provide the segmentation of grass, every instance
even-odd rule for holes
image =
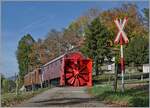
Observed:
[[[115,77],[115,75],[113,74],[103,74],[101,75],[93,76],[93,82],[97,84],[100,83],[108,81],[114,81]],[[145,78],[149,79],[149,73],[129,73],[131,74],[127,73],[125,74],[124,75],[124,79],[127,80],[141,79],[141,75],[143,75],[143,79],[147,79]],[[122,75],[118,74],[118,80],[121,80],[121,76]]]
[[[127,106],[134,107],[148,107],[149,105],[149,93],[147,85],[131,88],[130,86],[130,88],[126,88],[124,93],[122,93],[120,89],[116,92],[114,92],[111,86],[107,85],[97,85],[99,86],[95,85],[97,86],[93,86],[93,88],[89,89],[88,92],[93,95],[99,100],[102,101],[107,104],[115,106],[118,106],[123,107],[121,106],[129,107]]]
[[[33,91],[28,92],[24,92],[20,93],[17,95],[14,93],[6,93],[1,95],[1,103],[2,107],[10,107],[20,103],[23,101],[28,99],[44,91],[50,89],[48,88],[44,88],[40,89],[36,90],[38,91],[35,91],[31,92]]]

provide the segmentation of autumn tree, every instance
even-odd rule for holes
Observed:
[[[89,9],[85,12],[79,17],[68,26],[68,27],[64,32],[64,34],[68,35],[69,34],[71,39],[72,37],[72,41],[74,38],[76,42],[76,40],[79,42],[75,43],[80,45],[78,46],[82,46],[82,45],[84,42],[85,30],[86,30],[88,26],[93,20],[94,19],[100,15],[100,11],[96,8],[91,8]],[[68,37],[69,37],[69,36],[65,36]]]
[[[83,38],[79,35],[81,34],[76,33],[78,32],[72,31],[72,30],[68,28],[69,29],[67,29],[63,31],[62,44],[63,47],[61,48],[65,51],[67,51],[74,47],[79,47],[83,40]]]
[[[60,55],[61,53],[61,36],[62,36],[61,32],[58,31],[54,29],[53,29],[51,30],[50,30],[48,34],[47,35],[47,36],[44,40],[43,47],[45,47],[45,53],[48,58],[48,60],[50,60]]]
[[[49,52],[50,53],[48,49],[47,48],[48,44],[46,45],[44,41],[45,40],[39,39],[33,43],[31,47],[31,51],[29,55],[29,56],[31,59],[30,60],[32,64],[32,68],[34,68],[32,70],[36,68],[39,68],[44,64],[50,60],[49,54],[50,56]]]
[[[72,27],[68,27],[68,28],[63,30],[63,31],[52,30],[50,31],[45,39],[43,45],[44,43],[45,49],[45,53],[47,53],[49,58],[48,60],[52,60],[51,59],[56,57],[67,52],[69,50],[74,47],[76,47],[80,46],[80,43],[82,43],[82,40],[78,33],[74,31]]]

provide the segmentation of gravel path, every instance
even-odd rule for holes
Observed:
[[[22,103],[14,107],[104,107],[105,105],[99,101],[98,101],[93,97],[91,96],[85,91],[86,87],[55,87],[57,88],[53,88],[46,91],[30,99],[29,100]]]

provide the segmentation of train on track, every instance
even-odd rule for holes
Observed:
[[[70,52],[66,54],[64,54],[56,58],[45,64],[39,68],[35,69],[24,76],[24,85],[26,89],[26,90],[30,90],[34,88],[45,87],[49,86],[47,85],[64,86],[92,86],[92,60],[88,58],[85,58],[82,53],[78,51],[73,51],[75,52]]]

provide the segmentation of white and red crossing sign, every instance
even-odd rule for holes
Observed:
[[[127,36],[123,30],[124,27],[127,22],[127,17],[123,19],[123,23],[120,18],[120,20],[117,19],[117,17],[114,21],[119,31],[114,41],[115,44],[118,44],[120,39],[120,44],[127,43],[130,41],[128,40]]]
[[[124,27],[127,22],[127,18],[126,16],[123,20],[123,21],[120,19],[115,19],[114,22],[116,25],[119,31],[114,41],[115,44],[118,44],[120,40],[120,49],[121,55],[120,53],[121,57],[120,59],[121,69],[122,83],[122,90],[124,93],[124,78],[125,66],[123,54],[123,46],[124,42],[126,45],[129,41],[127,37],[127,36],[123,30]]]

